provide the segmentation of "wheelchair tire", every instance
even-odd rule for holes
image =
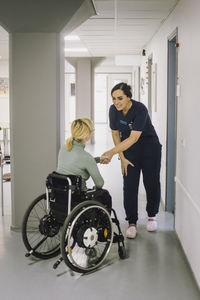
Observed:
[[[34,200],[29,206],[24,216],[22,224],[22,238],[25,246],[29,252],[29,254],[31,250],[31,255],[41,259],[48,259],[57,256],[60,252],[60,234],[59,236],[60,229],[60,225],[56,223],[56,221],[51,218],[47,211],[46,202],[46,194],[42,194]],[[37,246],[46,236],[46,239],[41,245]],[[37,248],[34,250],[35,246]],[[45,226],[46,223],[46,228],[44,228]]]
[[[126,250],[125,246],[119,246],[118,251],[118,252],[120,259],[125,259],[127,256]]]
[[[111,217],[107,209],[97,201],[89,200],[91,201],[85,201],[76,206],[67,217],[64,223],[61,235],[61,255],[67,266],[76,272],[85,273],[93,271],[101,265],[107,256],[112,245],[113,237],[113,229]]]

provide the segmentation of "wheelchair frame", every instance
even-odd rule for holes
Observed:
[[[90,198],[89,200],[86,198],[92,195],[91,190],[82,201],[82,195],[79,196],[81,184],[81,176],[61,175],[54,172],[47,177],[46,186],[46,193],[39,196],[30,204],[24,216],[22,226],[22,236],[24,244],[28,251],[24,256],[28,257],[31,255],[41,259],[47,259],[57,256],[61,251],[61,256],[53,266],[55,270],[63,259],[68,267],[77,272],[84,273],[90,272],[98,268],[103,262],[109,253],[113,242],[118,244],[118,253],[120,258],[123,259],[127,256],[124,243],[124,238],[122,234],[115,210],[112,207],[110,212],[103,204]],[[56,193],[61,193],[60,197],[63,202],[62,193],[67,196],[68,206],[67,211],[56,211],[55,207],[59,202]],[[54,179],[60,182],[66,182],[64,189],[59,187],[55,187]],[[80,203],[72,207],[73,195],[80,198]],[[117,233],[113,231],[113,223],[116,225]],[[48,182],[51,178],[52,182]]]

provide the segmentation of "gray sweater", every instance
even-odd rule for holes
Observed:
[[[99,158],[92,158],[94,157],[84,150],[85,146],[85,145],[74,140],[72,142],[72,149],[68,150],[65,145],[61,146],[58,157],[58,163],[57,172],[61,174],[70,175],[80,175],[82,178],[82,190],[85,191],[87,190],[86,182],[89,178],[91,176],[94,182],[94,183],[97,188],[102,188],[104,181],[101,175],[97,166],[97,163],[101,161],[100,160]]]

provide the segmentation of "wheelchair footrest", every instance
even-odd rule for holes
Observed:
[[[124,236],[122,234],[118,234],[114,233],[113,242],[113,243],[117,243],[118,242],[119,243],[124,241]]]
[[[25,258],[26,257],[32,256],[31,255],[33,252],[33,250],[30,250],[29,252],[25,254]]]
[[[63,260],[63,259],[61,256],[56,262],[55,264],[54,262],[53,269],[56,269]]]

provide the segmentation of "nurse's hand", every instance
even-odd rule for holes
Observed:
[[[100,157],[100,164],[108,164],[110,161],[111,160],[107,157],[103,155]]]
[[[121,159],[121,168],[123,176],[124,174],[126,177],[128,172],[127,171],[128,165],[132,165],[130,166],[134,167],[134,164],[130,162],[130,161],[125,158]]]
[[[112,150],[108,150],[110,151],[106,151],[106,152],[102,154],[101,158],[105,160],[103,161],[109,161],[106,163],[110,162],[114,154]]]

